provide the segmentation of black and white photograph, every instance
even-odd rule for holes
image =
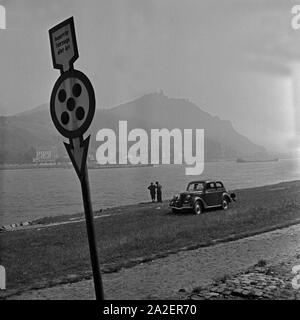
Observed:
[[[0,0],[0,299],[4,305],[9,300],[91,300],[106,303],[99,314],[100,318],[119,316],[125,317],[174,315],[199,316],[202,302],[228,303],[232,300],[300,300],[300,0]],[[149,301],[144,309],[131,301]]]

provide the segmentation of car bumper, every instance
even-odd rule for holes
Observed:
[[[170,205],[168,206],[172,209],[179,210],[191,210],[192,208],[192,206],[190,205],[186,205],[178,206],[174,205]]]

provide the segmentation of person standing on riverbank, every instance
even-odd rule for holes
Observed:
[[[149,187],[148,185],[148,190],[150,191],[150,195],[153,203],[154,202],[155,202],[156,191],[156,187],[152,181]]]
[[[160,182],[156,181],[156,186],[157,198],[157,202],[162,202],[162,186],[158,183]]]

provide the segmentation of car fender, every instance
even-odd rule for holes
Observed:
[[[222,195],[222,199],[226,199],[229,203],[232,201],[230,194],[228,192],[224,192]]]
[[[201,197],[197,196],[195,196],[194,198],[193,196],[192,205],[193,203],[193,207],[196,201],[200,201],[205,209],[205,207],[207,207],[206,203],[205,202]]]

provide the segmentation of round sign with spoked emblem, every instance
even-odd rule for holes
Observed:
[[[51,95],[50,104],[50,111],[53,122],[58,131],[64,136],[71,139],[77,137],[82,136],[84,132],[86,132],[90,125],[94,116],[95,110],[95,97],[94,90],[90,81],[82,72],[73,69],[63,73],[58,79],[55,84]]]

